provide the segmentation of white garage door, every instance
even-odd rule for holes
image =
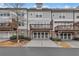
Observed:
[[[33,32],[32,37],[34,39],[49,39],[49,35],[48,32]]]

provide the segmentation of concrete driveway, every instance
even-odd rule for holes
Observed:
[[[61,47],[58,45],[54,42],[50,40],[32,40],[26,45],[23,46],[26,47]]]
[[[74,40],[70,41],[64,41],[67,43],[72,47],[70,48],[79,48],[79,41],[75,41]]]

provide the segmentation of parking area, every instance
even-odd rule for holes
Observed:
[[[32,40],[26,45],[24,46],[27,47],[61,47],[58,45],[54,42],[50,40]]]

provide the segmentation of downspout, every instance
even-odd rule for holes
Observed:
[[[28,8],[27,10],[27,38],[28,36]]]
[[[75,18],[75,14],[73,9],[73,32],[75,29],[74,24]],[[74,35],[73,37],[75,37],[75,32],[74,32],[73,36]]]

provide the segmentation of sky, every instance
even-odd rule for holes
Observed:
[[[46,8],[77,8],[75,7],[79,6],[79,3],[43,3],[43,7]],[[23,8],[32,8],[36,6],[35,3],[28,3],[24,4]],[[0,8],[6,8],[8,6],[6,6],[2,3],[0,3]]]

